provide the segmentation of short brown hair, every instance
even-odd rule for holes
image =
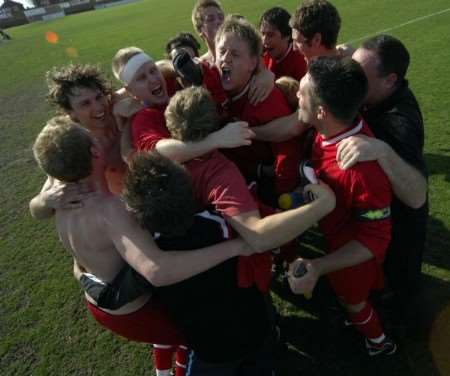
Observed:
[[[379,34],[368,39],[363,42],[360,48],[374,52],[379,61],[377,68],[379,76],[385,77],[392,73],[396,73],[399,82],[403,81],[408,69],[410,61],[410,56],[408,51],[402,42],[398,39],[392,36],[384,34]]]
[[[109,94],[111,89],[98,66],[75,64],[71,64],[63,67],[54,67],[46,73],[46,78],[49,91],[48,90],[47,98],[51,103],[55,104],[65,111],[69,111],[72,110],[69,96],[74,94],[74,90],[80,88],[87,88],[95,90],[98,90],[104,94]]]
[[[294,29],[298,30],[308,41],[317,33],[321,33],[321,40],[323,45],[327,48],[331,49],[336,46],[338,36],[341,24],[341,20],[337,10],[328,0],[305,0],[296,10],[290,21],[290,26]]]
[[[298,102],[297,93],[299,89],[299,82],[293,78],[288,76],[283,76],[279,78],[275,81],[276,87],[282,92],[291,109],[291,110],[295,111],[298,107]]]
[[[118,50],[112,60],[112,70],[114,75],[116,79],[120,81],[120,74],[123,68],[130,59],[134,56],[138,54],[143,52],[143,50],[137,47],[126,47]]]
[[[199,141],[203,139],[208,135],[218,129],[220,125],[216,105],[208,91],[202,87],[189,87],[176,93],[171,99],[165,111],[166,124],[173,138],[184,141]]]
[[[196,57],[199,57],[199,51],[201,47],[199,43],[191,33],[181,32],[167,42],[165,49],[167,59],[171,59],[171,55],[172,50],[184,47],[187,47],[192,49]]]
[[[88,131],[72,121],[68,116],[59,116],[51,119],[41,131],[34,142],[33,149],[34,156],[41,169],[49,175],[62,181],[69,182],[75,182],[87,177],[92,173],[91,153],[92,139]]]
[[[311,62],[308,68],[308,73],[311,78],[311,88],[312,100],[324,106],[335,118],[348,125],[354,120],[367,94],[368,88],[368,82],[365,73],[359,64],[350,57],[329,57],[321,56]]]
[[[192,226],[196,208],[191,179],[189,175],[182,166],[155,152],[138,153],[131,162],[125,181],[125,187],[123,195],[129,207],[142,227],[152,232],[158,232],[166,236],[182,236]]]
[[[192,11],[192,22],[194,29],[198,32],[196,33],[200,33],[204,20],[203,19],[203,12],[205,8],[210,7],[215,7],[221,11],[222,11],[223,14],[223,10],[221,6],[219,1],[213,0],[198,0],[194,6],[193,10]]]
[[[233,34],[237,36],[246,42],[249,48],[250,54],[253,57],[260,57],[262,53],[262,41],[261,36],[258,30],[251,24],[245,19],[227,16],[224,22],[220,27],[217,32],[215,40],[217,44],[217,42],[224,34],[229,33]]]

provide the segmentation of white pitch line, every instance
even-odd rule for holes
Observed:
[[[448,9],[443,10],[430,14],[420,17],[416,18],[406,22],[393,27],[388,28],[374,33],[369,34],[359,38],[347,42],[345,42],[350,44],[356,42],[366,39],[372,36],[391,31],[405,26],[411,24],[430,18],[450,11],[450,8],[446,8]]]

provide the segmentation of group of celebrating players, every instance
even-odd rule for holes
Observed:
[[[192,34],[181,33],[167,42],[166,59],[156,61],[139,47],[121,48],[112,59],[112,70],[122,89],[112,93],[103,74],[94,66],[73,64],[48,71],[49,100],[65,114],[51,119],[37,136],[33,150],[37,162],[48,177],[40,193],[30,201],[30,211],[36,219],[54,217],[60,240],[74,258],[74,273],[85,293],[87,308],[100,325],[128,339],[152,344],[157,376],[172,374],[172,355],[176,352],[175,375],[275,375],[274,348],[281,341],[269,295],[274,261],[286,267],[290,288],[296,294],[311,294],[319,278],[325,275],[348,317],[348,322],[363,335],[369,356],[394,354],[398,346],[386,333],[371,299],[373,290],[383,290],[382,296],[404,307],[418,289],[427,215],[427,178],[423,154],[423,122],[419,107],[405,79],[410,57],[403,43],[389,35],[377,35],[363,42],[359,49],[336,45],[341,21],[337,9],[327,0],[304,0],[291,16],[284,8],[274,7],[262,14],[257,29],[239,14],[226,16],[217,0],[197,0],[192,13],[192,24],[208,49],[204,56],[199,54],[200,45]],[[301,258],[296,238],[317,222],[326,242],[326,254],[313,259]]]

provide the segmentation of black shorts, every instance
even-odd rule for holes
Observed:
[[[186,376],[275,376],[274,365],[274,342],[272,338],[269,338],[259,351],[238,361],[231,362],[223,364],[210,363],[202,361],[196,356],[194,351],[191,351],[189,355]]]

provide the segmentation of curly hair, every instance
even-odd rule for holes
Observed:
[[[202,87],[189,87],[176,93],[171,99],[165,111],[166,124],[173,138],[188,142],[200,141],[219,128],[220,124],[219,116],[217,110],[216,105],[208,91]]]
[[[296,10],[290,21],[290,26],[294,29],[298,30],[308,41],[317,33],[320,33],[322,44],[326,47],[330,49],[336,46],[338,36],[341,24],[341,19],[337,10],[328,0],[305,0]]]
[[[185,171],[183,167],[156,152],[138,153],[132,160],[125,178],[125,187],[123,196],[127,204],[142,227],[152,232],[157,232],[167,236],[183,236],[192,225],[196,208],[190,174]]]
[[[99,67],[92,65],[71,64],[63,67],[54,67],[46,73],[46,77],[48,88],[47,98],[49,102],[58,106],[65,111],[69,111],[72,110],[70,100],[70,96],[75,94],[75,90],[79,88],[88,88],[94,90],[98,90],[104,94],[111,94],[111,87],[104,77]]]
[[[48,175],[65,182],[76,182],[89,176],[92,170],[91,153],[92,139],[88,131],[75,123],[67,116],[59,116],[50,119],[35,140],[33,147],[33,154],[40,168]]]

